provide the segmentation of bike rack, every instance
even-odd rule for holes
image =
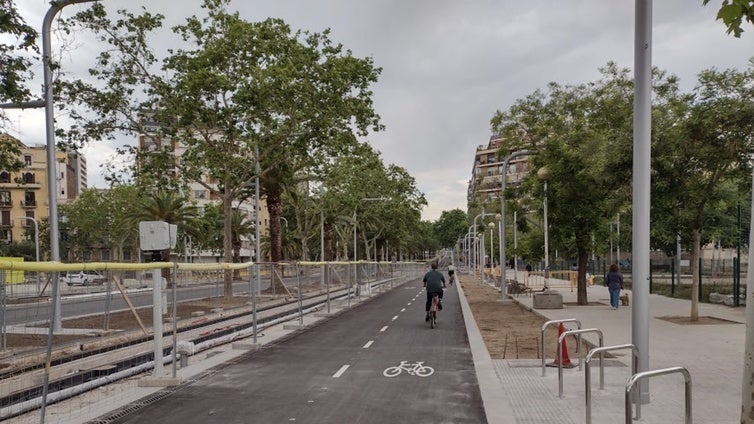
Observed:
[[[571,318],[572,319],[567,319],[551,320],[544,323],[541,329],[541,335],[542,357],[541,365],[542,369],[542,377],[546,376],[545,375],[546,365],[546,352],[544,340],[545,336],[545,331],[548,326],[555,324],[570,322],[574,322],[577,324],[577,328],[581,330],[581,324],[579,320]]]
[[[604,352],[626,349],[632,349],[633,357],[633,373],[637,373],[639,351],[634,344],[623,344],[611,346],[598,347],[591,350],[588,353],[585,360],[585,391],[586,413],[586,424],[591,424],[591,382],[590,361],[595,354],[599,353],[600,363],[600,390],[604,390],[604,367],[603,363],[604,357]]]
[[[588,333],[597,333],[599,337],[599,347],[603,347],[603,335],[602,331],[596,328],[590,328],[588,329],[581,329],[565,331],[559,336],[557,346],[558,368],[559,392],[559,397],[563,398],[563,369],[562,364],[563,360],[562,343],[565,338],[569,335],[575,334],[579,336],[577,339],[579,355],[579,370],[582,366],[582,357],[583,351],[581,348],[581,334]]]
[[[631,401],[631,396],[632,390],[636,383],[642,379],[662,375],[673,373],[679,373],[683,374],[685,383],[685,424],[692,424],[692,406],[691,379],[689,371],[685,368],[680,366],[663,369],[647,371],[635,374],[627,381],[625,388],[625,424],[632,424],[631,410],[632,412]],[[636,419],[641,419],[641,402],[636,402]]]

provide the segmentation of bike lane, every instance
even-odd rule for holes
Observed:
[[[436,329],[431,329],[424,321],[425,295],[419,281],[412,281],[371,299],[330,319],[210,372],[207,376],[181,388],[157,402],[131,413],[117,422],[122,423],[152,422],[171,423],[245,423],[249,422],[362,423],[409,422],[420,423],[482,423],[486,420],[456,289],[452,287],[447,290]],[[407,372],[419,362],[423,368],[424,377]],[[388,378],[384,372],[392,366],[397,375]]]

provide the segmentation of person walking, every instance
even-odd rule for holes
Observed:
[[[423,287],[426,288],[426,293],[427,297],[425,310],[426,312],[425,321],[429,321],[429,312],[434,294],[438,294],[439,298],[443,299],[443,290],[446,286],[445,278],[443,274],[437,270],[438,265],[437,262],[431,262],[431,270],[426,273],[423,279]],[[441,303],[440,305],[439,304],[441,310]]]
[[[623,277],[619,270],[619,266],[616,264],[612,264],[605,278],[605,284],[609,290],[611,306],[613,310],[617,310],[619,305],[619,300],[620,292],[623,288]]]

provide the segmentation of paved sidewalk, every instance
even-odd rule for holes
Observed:
[[[659,318],[669,316],[689,316],[690,301],[650,294],[650,341],[649,368],[653,370],[677,366],[687,367],[692,379],[692,416],[695,423],[738,423],[740,414],[745,330],[745,307],[734,308],[721,305],[699,304],[699,315],[723,319],[729,322],[715,325],[679,325]],[[462,296],[468,332],[489,423],[585,423],[585,386],[584,371],[577,368],[564,370],[564,397],[559,399],[557,369],[548,367],[543,378],[540,360],[491,360],[466,303]],[[595,306],[576,306],[576,293],[566,289],[557,290],[563,295],[564,309],[533,309],[548,320],[574,318],[580,320],[583,328],[598,328],[603,332],[605,346],[631,343],[631,308],[626,306],[613,311],[609,305],[609,296],[606,287],[594,286],[588,288],[588,301]],[[624,392],[626,382],[630,376],[631,352],[623,350],[615,352],[617,359],[605,360],[605,390],[599,390],[599,360],[592,360],[592,423],[625,422]],[[681,373],[651,378],[649,385],[650,403],[642,405],[640,423],[684,423],[684,385]],[[531,309],[533,297],[522,295],[511,299]],[[572,342],[568,345],[570,357],[575,364],[579,359]],[[547,362],[553,362],[555,346],[546,346]],[[584,334],[586,339],[596,344],[597,334]]]

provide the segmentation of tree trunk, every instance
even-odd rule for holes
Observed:
[[[698,306],[699,300],[699,261],[701,237],[700,230],[694,229],[692,232],[692,243],[691,268],[692,276],[691,299],[690,321],[699,321],[699,316]]]
[[[581,248],[578,249],[577,284],[577,305],[588,305],[587,287],[586,276],[586,272],[588,260],[588,250]]]
[[[223,205],[224,230],[223,251],[224,262],[228,263],[232,263],[232,197],[227,186],[222,197]],[[223,278],[224,282],[224,297],[229,300],[233,297],[232,274],[232,270],[225,270]]]
[[[270,260],[273,262],[278,262],[282,260],[281,229],[280,218],[282,214],[282,209],[281,194],[279,190],[271,190],[267,189],[267,206],[270,219],[269,226],[270,256]]]
[[[333,240],[332,225],[326,222],[324,226],[324,261],[332,261],[334,256],[333,247]]]

